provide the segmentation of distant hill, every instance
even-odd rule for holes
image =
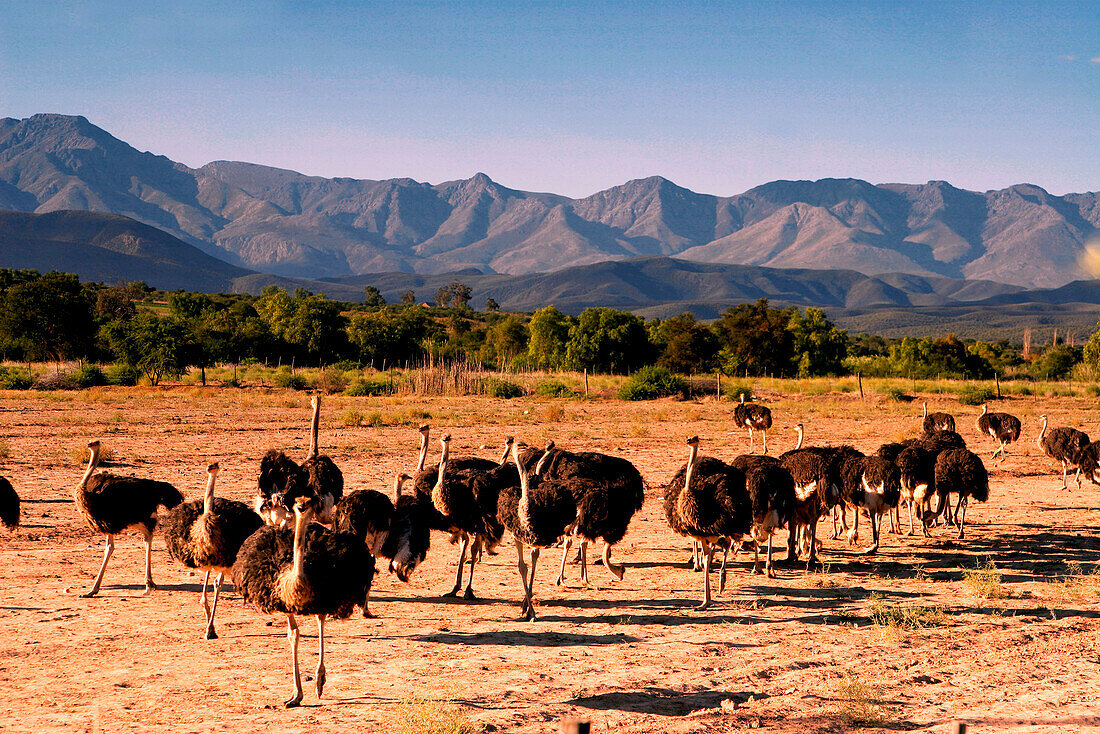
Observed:
[[[673,256],[684,260],[781,268],[842,269],[873,275],[889,273],[1008,283],[1028,288],[1056,288],[1084,277],[1077,264],[1086,240],[1100,228],[1100,193],[1054,195],[1027,183],[984,193],[962,190],[940,180],[921,184],[874,184],[855,179],[770,182],[731,197],[696,193],[660,177],[641,178],[580,199],[506,188],[480,173],[468,179],[432,185],[405,178],[382,181],[316,177],[250,163],[219,161],[194,169],[155,154],[140,152],[81,117],[43,114],[24,119],[0,118],[0,208],[37,213],[73,209],[122,214],[159,228],[232,264],[287,277],[323,278],[392,271],[429,274],[474,268],[486,273],[528,274],[649,256]]]

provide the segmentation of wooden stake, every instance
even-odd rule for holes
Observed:
[[[720,370],[716,372],[716,396],[720,401],[721,397],[721,374]]]
[[[951,728],[951,734],[967,734],[968,727],[965,723],[956,721],[952,723]]]
[[[864,399],[864,392],[862,382],[862,376],[860,372],[857,372],[857,377],[859,389],[861,400]]]
[[[591,723],[587,721],[569,720],[561,722],[560,729],[561,734],[590,734]]]
[[[587,397],[589,394],[589,388],[588,371],[586,367],[584,370],[585,396]]]

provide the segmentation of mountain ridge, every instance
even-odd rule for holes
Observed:
[[[24,119],[0,118],[0,207],[35,213],[75,209],[121,214],[145,222],[231,264],[286,277],[327,278],[386,271],[441,273],[469,267],[500,273],[523,274],[643,256],[669,256],[696,261],[776,267],[853,269],[869,275],[889,272],[1003,282],[1029,288],[1054,288],[1084,277],[1078,265],[1086,244],[1100,229],[1100,193],[1088,192],[1056,196],[1030,183],[984,192],[966,191],[943,181],[874,184],[854,178],[767,182],[731,197],[697,193],[659,176],[637,179],[578,199],[508,188],[481,172],[467,179],[432,184],[401,178],[382,180],[320,177],[248,162],[215,161],[194,169],[149,152],[140,152],[80,116],[41,114]]]

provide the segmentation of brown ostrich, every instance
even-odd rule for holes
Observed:
[[[1062,468],[1063,489],[1067,489],[1067,466],[1079,466],[1081,452],[1090,442],[1089,436],[1085,433],[1076,429],[1067,427],[1058,427],[1048,430],[1048,419],[1047,415],[1041,415],[1041,430],[1037,440],[1038,445],[1048,457],[1061,462]],[[1078,467],[1075,479],[1080,489],[1081,483],[1081,471]]]
[[[1022,427],[1021,422],[1018,418],[1008,413],[1000,412],[988,412],[988,406],[983,404],[981,413],[976,420],[976,427],[980,433],[990,436],[995,441],[1000,443],[991,455],[991,459],[1000,453],[1002,462],[1007,459],[1005,449],[1007,445],[1018,440],[1020,436]]]
[[[740,427],[748,430],[750,441],[750,453],[754,453],[754,432],[758,430],[763,434],[763,453],[767,455],[767,431],[772,427],[772,416],[769,408],[750,402],[746,402],[742,392],[739,403],[734,409],[734,421]]]

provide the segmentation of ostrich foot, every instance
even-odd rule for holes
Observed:
[[[477,599],[471,587],[467,587],[462,595],[465,600],[475,600]]]
[[[145,589],[141,596],[149,596],[156,591],[158,587],[155,583],[149,582],[146,585]]]
[[[98,594],[98,590],[93,590],[79,595],[80,598],[93,598]]]
[[[303,697],[302,693],[297,693],[292,697],[284,702],[284,708],[293,708],[299,706]]]
[[[559,575],[559,576],[554,583],[558,586],[563,586],[564,584],[564,577],[563,575]]]
[[[700,611],[705,610],[709,608],[711,604],[711,600],[707,600],[694,607],[695,610]]]
[[[858,541],[858,533],[853,532],[849,532],[846,537],[847,537],[847,541],[849,545],[855,545]]]
[[[322,696],[324,686],[327,680],[325,668],[320,668],[317,672],[315,684],[318,697]]]
[[[219,638],[213,626],[207,628],[205,635],[205,639],[211,640]]]
[[[768,567],[766,573],[767,578],[773,579],[777,579],[777,575],[771,567]]]
[[[449,592],[443,594],[442,597],[445,598],[457,598],[460,588],[458,585]]]
[[[608,570],[619,580],[623,579],[625,572],[625,566],[618,564],[611,564]]]
[[[365,619],[376,619],[378,616],[369,611],[369,609],[364,608],[361,616]]]
[[[863,555],[872,555],[876,553],[879,547],[877,543],[860,552]]]

